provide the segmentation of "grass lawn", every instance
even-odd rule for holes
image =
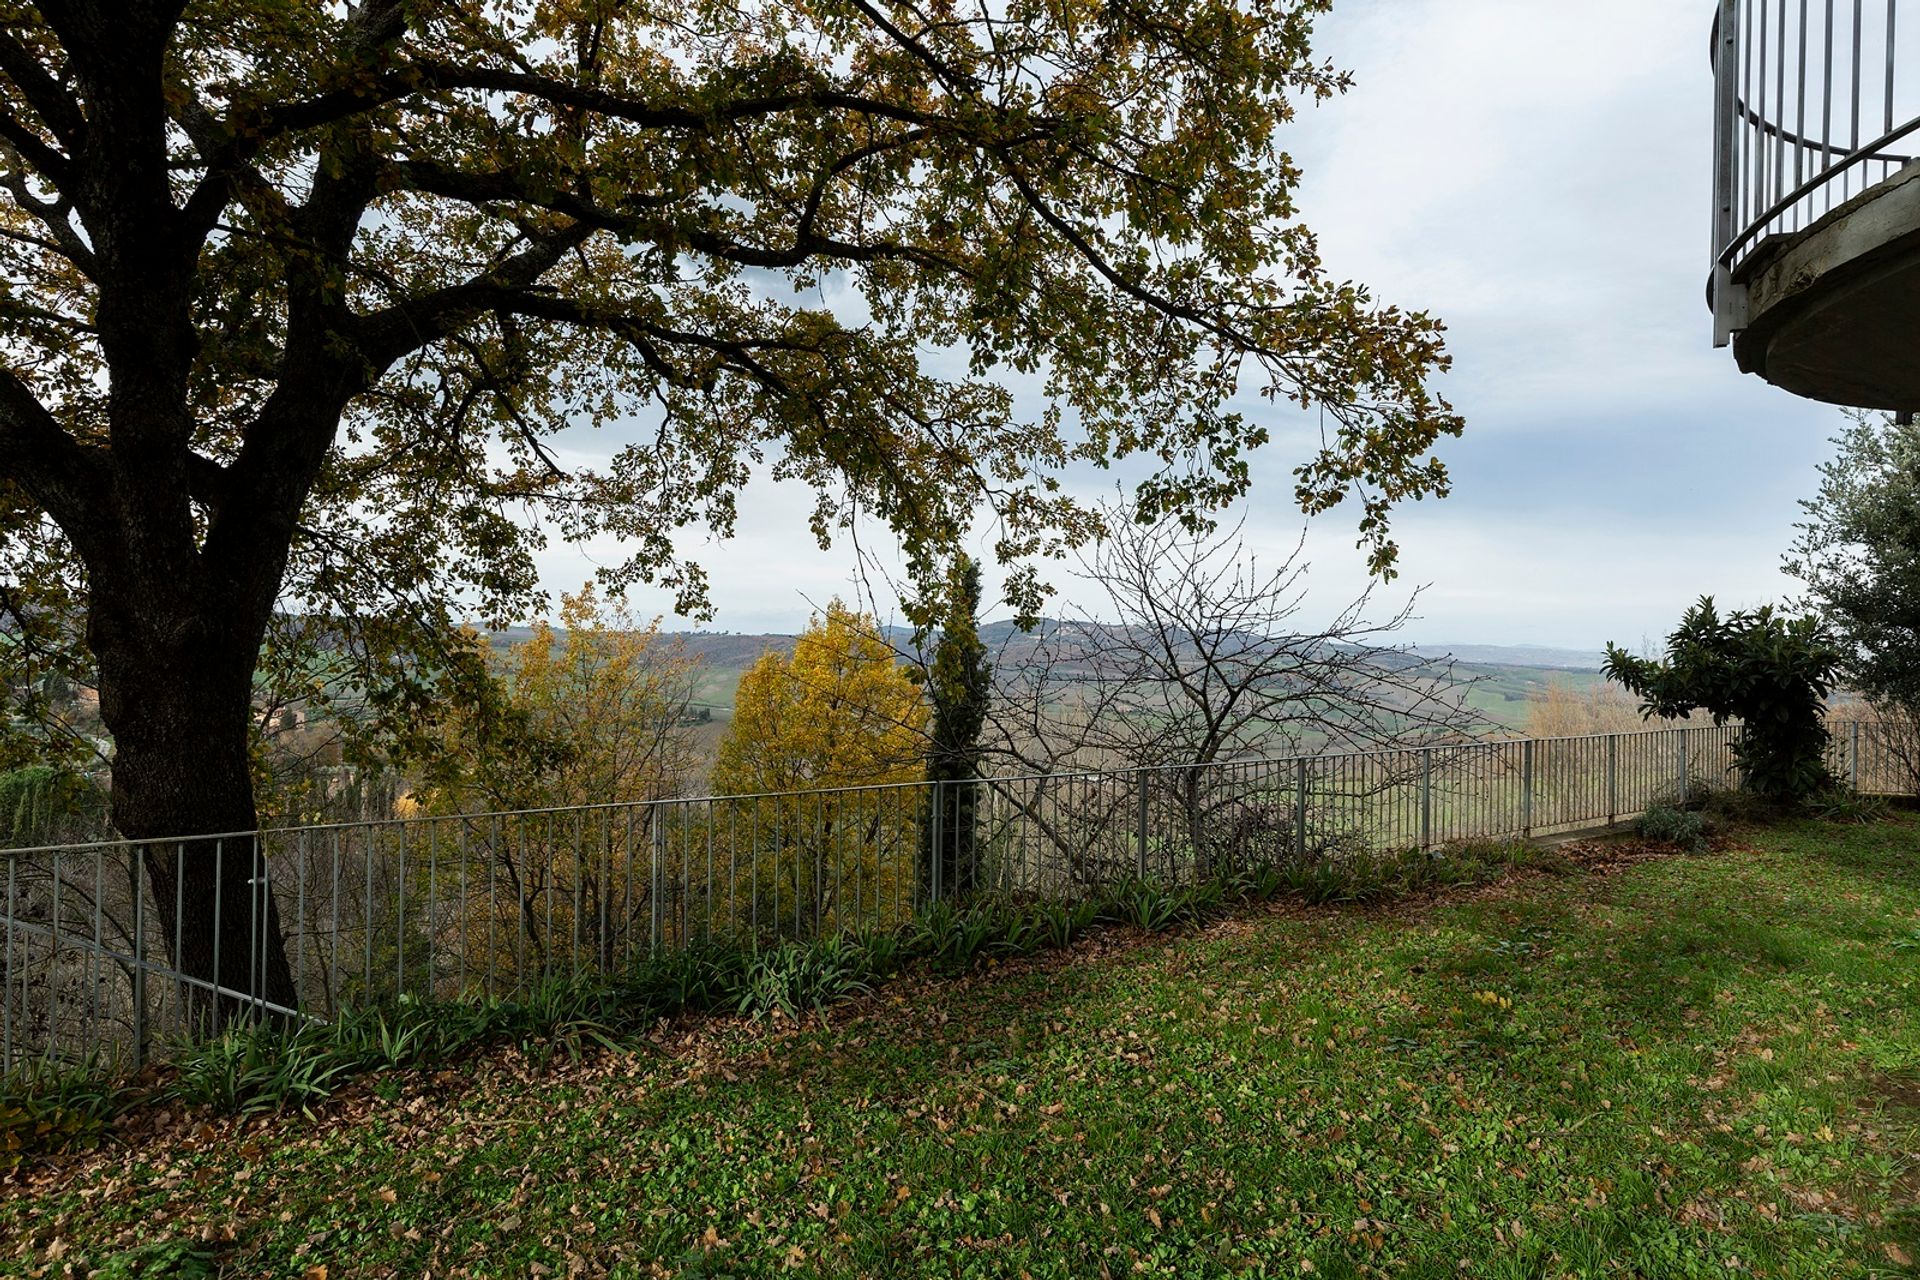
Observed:
[[[1890,1276],[1911,1274],[1920,1240],[1920,816],[1864,827],[1798,825],[1755,834],[1738,850],[1540,876],[1386,913],[1275,906],[1172,939],[1103,934],[1062,955],[957,981],[907,980],[835,1013],[830,1027],[690,1023],[636,1049],[538,1067],[507,1051],[451,1072],[364,1081],[317,1117],[169,1123],[0,1192],[0,1269],[29,1274],[330,1276],[726,1275],[1135,1276]]]

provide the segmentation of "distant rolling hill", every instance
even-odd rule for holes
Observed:
[[[1468,704],[1494,725],[1517,731],[1525,726],[1528,704],[1543,695],[1550,685],[1562,683],[1579,692],[1601,682],[1602,653],[1541,646],[1472,644],[1436,645],[1416,645],[1409,660],[1438,660],[1452,656],[1456,679],[1474,684],[1467,696]],[[739,679],[766,651],[791,652],[797,636],[791,634],[688,631],[665,633],[703,661],[703,672],[695,693],[696,703],[710,709],[718,722],[729,718]],[[997,663],[1017,663],[1030,651],[1034,641],[1005,621],[982,625],[982,637]],[[499,648],[523,642],[531,633],[530,628],[515,627],[491,634],[491,642]],[[911,646],[910,630],[888,627],[888,638],[903,650]]]
[[[1427,645],[1415,645],[1415,651],[1423,657],[1438,658],[1449,655],[1463,663],[1488,666],[1599,672],[1604,665],[1604,654],[1600,652],[1533,646],[1512,646],[1479,644]]]

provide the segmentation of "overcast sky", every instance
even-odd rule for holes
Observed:
[[[1456,481],[1452,497],[1399,512],[1406,585],[1427,585],[1410,638],[1426,643],[1544,644],[1587,649],[1663,636],[1693,597],[1711,592],[1728,604],[1759,604],[1792,591],[1777,566],[1840,415],[1739,374],[1728,351],[1715,351],[1702,291],[1707,274],[1710,146],[1709,5],[1702,0],[1618,0],[1596,7],[1523,0],[1341,0],[1321,28],[1319,46],[1358,78],[1352,94],[1300,117],[1286,145],[1305,170],[1304,212],[1333,275],[1366,282],[1382,300],[1431,311],[1447,323],[1456,366],[1441,387],[1467,421],[1466,437],[1442,448]],[[810,603],[849,589],[852,551],[816,552],[805,532],[806,496],[761,486],[749,492],[736,538],[698,551],[711,573],[718,630],[791,631],[805,622]],[[1289,471],[1301,453],[1280,443],[1259,458],[1249,540],[1276,553],[1297,540]],[[1347,510],[1336,510],[1311,530],[1315,593],[1330,606],[1366,583]],[[542,560],[551,587],[575,586],[617,549],[555,547]],[[645,612],[669,608],[666,598],[641,591],[634,601]]]

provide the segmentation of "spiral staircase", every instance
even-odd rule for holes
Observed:
[[[1716,104],[1712,280],[1708,290],[1718,345],[1731,345],[1740,368],[1798,395],[1826,402],[1909,414],[1920,406],[1920,163],[1920,76],[1905,71],[1920,64],[1920,14],[1903,30],[1896,0],[1720,0],[1712,35]]]

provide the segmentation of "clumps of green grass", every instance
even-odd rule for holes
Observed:
[[[20,1071],[0,1080],[0,1174],[36,1156],[97,1146],[120,1113],[141,1102],[174,1101],[235,1116],[313,1108],[355,1077],[449,1064],[484,1046],[512,1042],[539,1060],[597,1045],[615,1049],[679,1013],[719,1010],[795,1019],[864,993],[914,963],[942,976],[968,972],[987,960],[1063,948],[1096,927],[1120,925],[1159,933],[1206,922],[1233,906],[1288,895],[1313,903],[1372,902],[1435,887],[1485,881],[1542,855],[1522,842],[1480,842],[1441,849],[1253,867],[1182,887],[1136,877],[1095,890],[1072,902],[994,900],[934,903],[897,931],[737,946],[716,944],[648,956],[619,975],[555,976],[514,997],[431,1002],[405,997],[385,1007],[346,1011],[328,1022],[248,1022],[180,1052],[163,1084],[141,1088],[90,1065]]]
[[[1524,865],[1552,871],[1562,865],[1556,857],[1521,840],[1477,840],[1456,843],[1430,850],[1410,849],[1382,854],[1359,854],[1340,859],[1288,865],[1280,874],[1284,890],[1312,904],[1370,904],[1451,887],[1488,882]]]
[[[1835,786],[1815,795],[1809,802],[1810,815],[1821,821],[1852,825],[1867,825],[1885,821],[1891,811],[1891,802],[1885,797],[1862,794],[1847,787]]]
[[[1768,826],[1798,817],[1809,817],[1818,821],[1846,825],[1871,825],[1885,821],[1893,810],[1892,802],[1886,797],[1863,794],[1838,781],[1793,804],[1736,788],[1714,788],[1703,793],[1697,786],[1689,804],[1666,798],[1656,807],[1695,811],[1706,819],[1709,836],[1732,827]]]
[[[11,1173],[42,1152],[88,1150],[99,1144],[124,1106],[125,1087],[93,1061],[76,1065],[35,1061],[10,1073],[0,1091],[0,1175]]]
[[[777,1012],[792,1018],[871,991],[870,978],[878,977],[874,956],[858,941],[839,935],[812,946],[788,942],[756,953],[746,968],[735,1007],[743,1014],[766,1017]]]

